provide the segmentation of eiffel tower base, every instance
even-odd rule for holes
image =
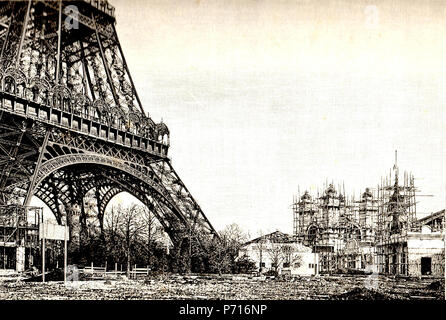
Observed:
[[[97,217],[102,230],[105,210],[114,196],[121,192],[130,193],[152,211],[175,247],[181,243],[185,233],[192,235],[202,245],[207,238],[218,239],[218,234],[173,168],[168,155],[170,144],[170,130],[164,122],[157,123],[147,114],[138,96],[115,29],[116,20],[113,7],[106,1],[0,1],[0,204],[22,203],[27,207],[33,196],[45,203],[60,225],[69,226],[68,264],[82,264],[107,251],[93,252],[81,243],[86,237],[86,218],[83,200],[88,192],[95,190],[97,203]],[[75,19],[77,27],[66,24]]]

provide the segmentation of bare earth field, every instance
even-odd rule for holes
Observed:
[[[373,277],[361,276],[334,276],[304,277],[287,280],[267,279],[259,277],[237,276],[190,276],[171,275],[162,277],[128,280],[125,276],[121,279],[107,279],[71,282],[67,285],[59,281],[43,283],[37,282],[25,282],[17,278],[0,278],[0,299],[71,299],[218,299],[244,299],[285,300],[316,299],[325,300],[329,299],[342,300],[370,299],[383,300],[412,300],[425,299],[429,300],[444,299],[444,280],[434,279],[398,279],[380,276]]]

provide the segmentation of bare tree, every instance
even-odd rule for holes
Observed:
[[[130,270],[131,260],[131,251],[134,244],[138,241],[145,226],[142,218],[142,207],[135,204],[133,204],[128,207],[123,207],[119,205],[117,207],[113,206],[109,212],[105,216],[105,221],[104,225],[106,231],[107,241],[114,249],[113,256],[118,257],[120,256],[119,250],[121,249],[125,257],[128,272]]]
[[[257,241],[254,247],[257,250],[259,258],[259,272],[261,273],[263,269],[263,265],[262,267],[264,254],[266,248],[265,243],[266,245],[266,239],[264,239],[264,235],[262,230],[259,230],[258,233],[259,236]]]
[[[103,227],[101,233],[101,237],[104,244],[105,255],[106,261],[110,257],[112,257],[114,262],[119,262],[122,250],[122,237],[120,231],[121,226],[123,221],[122,213],[123,209],[120,205],[116,206],[112,206],[110,210],[107,211],[104,217]]]
[[[116,239],[117,235],[119,234],[119,230],[121,223],[122,217],[121,213],[123,209],[120,205],[116,207],[112,206],[110,211],[105,215],[104,222],[104,227],[106,231],[107,235],[112,241]]]
[[[142,207],[141,210],[141,223],[143,224],[142,229],[141,236],[144,240],[146,244],[147,256],[147,261],[148,265],[152,266],[152,252],[157,243],[165,241],[165,236],[164,229],[159,222],[157,218],[152,211],[146,207]]]
[[[237,224],[233,223],[225,227],[219,234],[225,248],[227,248],[227,251],[230,257],[233,262],[236,258],[241,247],[248,239],[249,235],[242,230]]]
[[[230,272],[233,267],[233,264],[230,257],[229,249],[224,242],[224,240],[212,239],[207,239],[207,244],[208,270],[211,272],[215,272],[219,274]]]
[[[135,204],[133,204],[128,207],[123,209],[120,213],[122,216],[122,220],[120,224],[120,232],[124,237],[124,241],[127,263],[127,271],[130,271],[131,259],[131,249],[132,245],[137,239],[144,230],[145,226],[142,222],[142,207]]]
[[[278,274],[278,270],[280,266],[283,262],[285,257],[284,253],[282,249],[282,244],[278,243],[275,243],[271,242],[267,247],[267,253],[271,261],[271,265],[273,270],[276,275]]]
[[[283,259],[283,263],[284,263],[288,264],[291,268],[291,266],[297,268],[301,266],[302,262],[302,257],[298,252],[298,251],[294,246],[290,245],[283,245],[282,247]]]

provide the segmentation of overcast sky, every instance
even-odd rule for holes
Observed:
[[[292,199],[298,188],[314,190],[327,180],[345,184],[346,191],[357,195],[367,187],[376,187],[382,175],[388,174],[394,162],[394,150],[398,149],[400,170],[412,171],[423,194],[433,194],[434,198],[420,197],[417,209],[421,212],[437,211],[445,207],[445,161],[446,23],[445,1],[322,1],[234,0],[230,1],[112,0],[111,4],[116,6],[117,32],[144,108],[157,123],[162,118],[171,130],[170,154],[174,167],[217,231],[234,222],[256,235],[258,230],[292,232]]]
[[[292,199],[299,186],[301,190],[320,187],[327,180],[345,184],[346,191],[357,195],[367,187],[376,187],[382,175],[388,174],[394,162],[394,150],[398,149],[400,170],[412,171],[423,194],[434,194],[433,198],[419,197],[419,212],[435,211],[445,208],[445,159],[446,19],[446,7],[444,1],[261,1],[257,0],[209,1],[181,1],[111,0],[116,9],[118,35],[145,109],[157,121],[164,120],[171,130],[171,155],[173,166],[217,230],[234,221],[255,235],[258,230],[292,232]]]

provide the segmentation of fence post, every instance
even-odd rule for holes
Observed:
[[[118,271],[117,267],[117,264],[115,261],[115,274],[117,274],[117,269]]]
[[[93,274],[94,265],[92,261],[91,263],[91,270]]]

